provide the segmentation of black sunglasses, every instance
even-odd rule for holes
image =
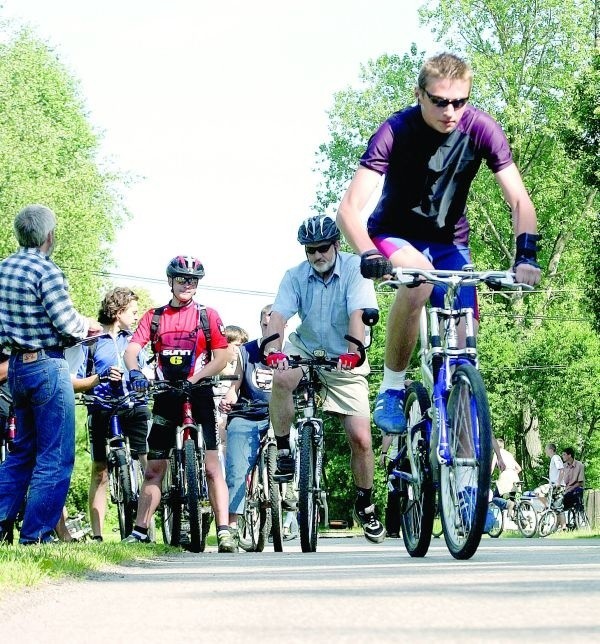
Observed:
[[[433,105],[440,108],[444,108],[451,104],[455,110],[461,108],[469,101],[469,97],[452,100],[447,99],[436,96],[430,94],[427,90],[423,89],[423,90]]]
[[[305,246],[306,253],[312,255],[318,252],[322,254],[326,254],[333,244],[334,243],[330,243],[315,247],[313,247]]]
[[[176,276],[175,275],[174,280],[177,284],[184,285],[182,284],[196,285],[198,284],[199,278],[191,277],[180,276]]]

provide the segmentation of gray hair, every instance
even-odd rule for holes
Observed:
[[[43,245],[47,238],[49,233],[55,229],[56,225],[56,217],[53,211],[49,208],[40,204],[33,204],[27,206],[20,211],[17,215],[14,222],[14,231],[20,246],[26,248],[37,248]]]

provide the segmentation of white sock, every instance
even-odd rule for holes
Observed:
[[[378,393],[380,393],[389,389],[400,390],[400,391],[404,390],[406,370],[398,372],[390,369],[384,365],[384,376]]]

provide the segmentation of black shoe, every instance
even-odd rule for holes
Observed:
[[[384,541],[386,534],[384,526],[375,516],[375,506],[373,504],[360,511],[354,508],[353,513],[354,520],[362,527],[365,537],[370,541],[374,543],[380,543]]]

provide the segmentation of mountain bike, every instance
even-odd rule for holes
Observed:
[[[317,548],[318,529],[321,511],[326,505],[326,498],[323,483],[324,426],[323,421],[318,415],[317,394],[322,386],[320,371],[336,369],[339,358],[329,358],[324,350],[315,350],[312,357],[307,358],[297,355],[291,355],[288,359],[290,368],[303,367],[304,374],[295,392],[294,398],[297,417],[295,425],[297,433],[295,453],[295,470],[294,479],[297,483],[298,499],[298,520],[302,552],[315,552]],[[362,365],[366,358],[366,347],[358,340],[346,334],[345,339],[356,345],[360,357],[357,367]],[[367,309],[363,314],[363,322],[371,326],[378,320],[378,311]],[[278,334],[263,339],[260,349],[264,359],[264,348],[270,342],[278,338]]]
[[[110,412],[108,424],[109,431],[106,437],[106,458],[111,501],[116,505],[121,539],[125,538],[132,532],[135,522],[140,491],[143,481],[143,473],[139,460],[133,457],[130,447],[128,437],[123,434],[120,419],[120,414],[130,409],[137,403],[146,403],[144,396],[134,392],[129,392],[122,396],[108,397],[85,393],[80,396],[78,402],[87,406],[92,406]]]
[[[408,431],[401,439],[402,446],[394,460],[392,474],[404,500],[402,519],[402,534],[406,549],[412,557],[425,557],[430,544],[436,507],[436,491],[439,496],[443,533],[448,550],[456,559],[469,559],[476,552],[485,527],[490,486],[492,444],[489,406],[483,380],[479,374],[473,309],[460,307],[460,291],[462,287],[486,284],[492,288],[523,289],[530,287],[515,284],[513,273],[496,271],[475,272],[467,266],[461,271],[394,268],[395,277],[381,285],[415,287],[425,283],[441,287],[445,290],[443,307],[424,306],[420,320],[420,350],[421,373],[425,385],[415,381],[406,388],[404,405]],[[459,323],[464,323],[466,332],[465,348],[459,346]]]
[[[282,534],[283,520],[280,489],[279,484],[275,479],[275,473],[277,465],[277,445],[272,426],[270,426],[261,434],[258,452],[253,466],[246,478],[245,496],[243,513],[238,522],[238,536],[240,548],[248,552],[262,552],[271,531],[275,551],[282,551],[283,538]],[[268,402],[243,402],[233,404],[228,415],[228,419],[234,418],[237,413],[253,410],[268,412]]]
[[[202,428],[192,417],[191,391],[199,387],[213,386],[224,380],[238,380],[238,376],[217,376],[206,377],[193,384],[186,380],[180,381],[157,380],[150,382],[149,393],[154,396],[167,392],[173,392],[181,398],[181,422],[175,429],[175,447],[171,450],[168,467],[162,482],[162,492],[160,508],[162,523],[162,532],[165,543],[174,546],[181,546],[195,553],[204,551],[213,513],[209,497],[205,463],[205,446]]]

